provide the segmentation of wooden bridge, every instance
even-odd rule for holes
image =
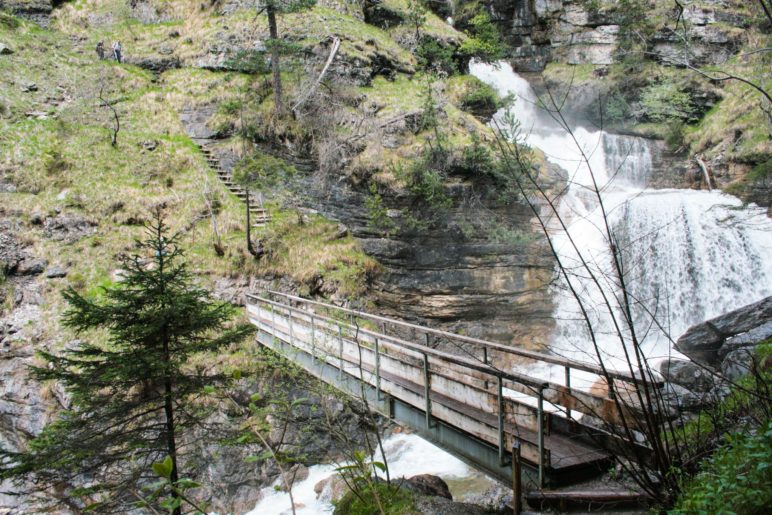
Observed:
[[[634,446],[644,453],[649,449],[577,420],[578,413],[591,415],[612,423],[619,422],[622,416],[634,416],[612,398],[571,388],[572,370],[604,377],[603,370],[593,365],[437,330],[267,290],[260,295],[247,295],[248,318],[259,328],[257,339],[261,344],[283,355],[323,381],[359,399],[365,399],[371,408],[405,426],[472,465],[509,484],[514,477],[513,462],[521,462],[526,480],[538,486],[559,485],[585,478],[608,467],[613,453],[628,454]],[[496,363],[512,362],[513,358],[535,363],[562,367],[566,373],[563,385],[496,367]],[[636,383],[634,376],[618,372],[606,372],[615,384]]]

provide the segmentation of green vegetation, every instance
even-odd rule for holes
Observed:
[[[0,452],[0,462],[7,466],[0,473],[0,478],[19,481],[20,486],[34,478],[30,493],[49,494],[55,487],[79,507],[107,511],[123,511],[136,500],[132,492],[145,475],[143,465],[169,455],[169,478],[175,485],[181,478],[179,462],[187,453],[179,443],[184,431],[200,426],[215,407],[200,400],[203,392],[227,385],[230,377],[221,371],[204,371],[191,366],[194,356],[221,352],[238,344],[255,330],[251,325],[227,326],[235,311],[229,304],[214,302],[209,293],[196,285],[183,260],[179,235],[171,235],[163,223],[162,210],[158,209],[148,229],[148,239],[135,243],[139,253],[119,260],[123,273],[121,282],[105,290],[99,300],[88,299],[71,288],[63,292],[69,307],[62,317],[64,324],[86,338],[85,342],[56,354],[40,350],[40,356],[48,366],[32,367],[32,376],[39,381],[60,381],[71,399],[72,407],[61,412],[58,420],[46,426],[41,434],[30,442],[28,452]],[[180,515],[181,497],[172,490],[170,504],[172,513]],[[78,487],[78,478],[86,470],[90,475],[89,487]],[[44,501],[56,503],[55,496]]]
[[[461,54],[470,58],[474,57],[482,60],[486,62],[492,62],[504,57],[506,50],[497,27],[493,24],[487,11],[482,11],[471,18],[467,23],[469,27],[468,34],[469,38],[462,43],[459,49]]]
[[[347,494],[336,504],[334,515],[370,515],[374,513],[379,513],[385,515],[413,515],[418,513],[413,495],[408,491],[383,483],[376,483],[361,489],[358,495],[353,492]]]
[[[708,459],[703,462],[700,472],[686,483],[679,501],[671,513],[714,513],[737,514],[764,514],[772,503],[772,420],[750,434],[738,433],[727,435],[725,444]]]
[[[695,117],[696,109],[689,93],[673,82],[665,80],[650,85],[641,92],[640,101],[644,119],[656,122],[669,122],[675,120],[690,122],[696,121]]]

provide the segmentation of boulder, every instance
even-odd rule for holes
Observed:
[[[721,364],[721,369],[722,375],[731,381],[736,381],[750,372],[753,368],[753,349],[741,348],[728,353]]]
[[[48,264],[45,260],[41,259],[28,258],[21,261],[18,266],[16,270],[17,275],[37,275],[42,274]]]
[[[51,266],[45,273],[45,278],[61,278],[66,276],[68,272],[66,268],[61,266]]]
[[[417,494],[425,496],[440,497],[452,500],[452,495],[446,482],[441,478],[437,476],[428,474],[421,474],[405,479],[400,486]]]
[[[772,339],[772,319],[763,324],[750,330],[727,339],[719,350],[719,358],[723,360],[731,353],[739,349],[746,349],[754,346],[762,341]]]
[[[665,383],[662,392],[662,396],[664,401],[673,408],[679,411],[695,411],[707,406],[712,398],[711,394],[705,393],[699,394],[692,391],[677,384],[671,383]]]
[[[67,243],[72,243],[84,237],[89,236],[94,233],[94,228],[96,224],[77,215],[64,214],[60,214],[55,217],[45,219],[44,224],[44,232],[46,237],[55,241],[63,241]]]
[[[659,366],[659,371],[667,381],[683,387],[691,391],[700,392],[707,392],[715,385],[714,374],[694,362],[673,358],[661,362]]]
[[[675,345],[676,349],[693,360],[714,367],[718,367],[720,363],[719,356],[720,351],[730,337],[744,333],[748,333],[752,336],[751,331],[762,326],[766,326],[772,319],[772,295],[762,300],[694,326],[685,332],[678,340]],[[759,330],[760,334],[764,334],[763,330]]]

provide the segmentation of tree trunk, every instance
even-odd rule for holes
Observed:
[[[266,10],[269,26],[269,34],[272,41],[271,48],[271,64],[276,113],[281,113],[284,109],[282,96],[282,86],[280,72],[280,54],[276,13],[275,7],[272,2],[268,2],[266,6]]]
[[[168,338],[164,329],[163,336],[163,357],[167,371],[164,378],[164,386],[165,394],[164,398],[167,435],[167,451],[172,461],[172,469],[170,477],[170,481],[175,488],[179,477],[177,463],[175,434],[174,417],[174,412],[172,400],[172,384],[168,369],[170,361],[169,346]],[[181,515],[181,506],[177,506],[172,513],[175,515]],[[176,490],[172,490],[172,498],[180,498]]]

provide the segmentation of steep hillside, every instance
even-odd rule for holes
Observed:
[[[238,301],[243,290],[266,287],[326,297],[340,303],[369,303],[400,317],[429,319],[477,335],[540,346],[546,337],[550,307],[546,288],[553,271],[544,245],[530,226],[530,214],[462,151],[466,144],[491,139],[484,122],[500,100],[477,80],[459,73],[469,56],[458,50],[467,37],[428,12],[419,30],[426,49],[416,57],[416,30],[407,23],[407,3],[395,0],[376,12],[328,2],[308,12],[283,16],[280,25],[286,40],[297,44],[294,57],[286,59],[283,74],[288,104],[307,98],[291,115],[276,115],[263,59],[268,28],[264,16],[255,17],[254,2],[214,2],[211,6],[182,1],[75,0],[70,2],[29,4],[3,0],[0,23],[0,225],[2,276],[0,443],[15,450],[24,447],[68,400],[59,389],[27,381],[25,366],[36,361],[34,351],[78,344],[59,324],[63,290],[68,285],[91,297],[121,278],[115,258],[132,252],[153,207],[163,205],[172,229],[182,232],[191,269],[223,299]],[[219,166],[238,177],[250,164],[278,158],[286,163],[287,176],[262,182],[260,191],[272,221],[251,231],[258,260],[247,251],[244,203],[219,180],[199,145],[210,148]],[[240,471],[241,455],[206,472],[229,495],[212,500],[223,509],[247,509],[258,487],[275,479],[275,469]],[[249,372],[260,362],[249,346],[212,359],[213,366]],[[440,175],[423,174],[431,144],[442,147]],[[341,46],[319,86],[313,86],[337,38]],[[323,438],[297,431],[301,444],[324,450]],[[273,380],[244,380],[244,390],[270,389]],[[124,62],[120,64],[109,56],[112,41],[122,41]],[[1,504],[13,510],[19,499],[3,496]],[[102,61],[94,48],[102,40],[108,54]]]

